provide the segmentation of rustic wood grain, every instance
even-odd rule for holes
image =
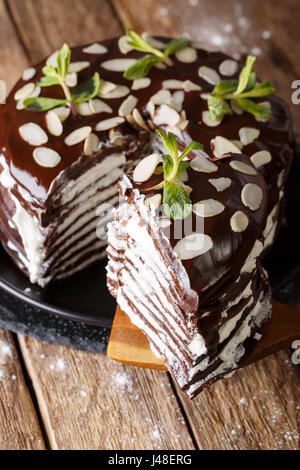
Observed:
[[[238,371],[232,377],[218,382],[199,395],[194,401],[190,402],[181,394],[181,400],[200,449],[299,449],[300,431],[300,376],[295,366],[292,365],[290,354],[284,351]]]
[[[94,42],[120,34],[121,29],[119,21],[115,15],[108,0],[86,0],[82,1],[66,0],[53,1],[43,0],[7,0],[7,2],[21,38],[30,57],[32,63],[42,60],[47,55],[61,47],[65,41],[71,46]]]
[[[161,0],[112,0],[116,10],[125,26],[132,27],[140,32],[144,30],[154,34],[176,36],[185,34],[192,39],[214,44],[230,54],[247,54],[252,53],[258,56],[256,67],[257,72],[262,78],[271,80],[277,91],[289,104],[294,120],[298,146],[300,143],[300,105],[291,104],[291,96],[293,91],[291,87],[293,81],[300,78],[300,65],[298,48],[299,38],[300,0],[253,0],[249,1],[223,0]],[[265,39],[267,33],[270,37]]]
[[[20,345],[36,394],[52,449],[193,449],[194,447],[168,378],[168,374],[164,373],[127,367],[112,361],[106,356],[71,350],[66,347],[47,344],[20,336]]]
[[[38,450],[45,449],[45,445],[41,430],[31,397],[26,384],[24,378],[20,365],[18,355],[13,340],[12,334],[4,330],[0,329],[0,450],[21,450],[34,449]]]
[[[0,80],[4,80],[7,86],[7,91],[12,87],[15,81],[19,78],[20,72],[24,70],[27,65],[28,67],[28,62],[24,53],[24,49],[17,36],[7,11],[4,0],[0,4],[0,42],[1,46],[0,51]]]

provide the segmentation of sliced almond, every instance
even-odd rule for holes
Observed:
[[[90,45],[83,49],[83,52],[89,54],[105,54],[108,50],[106,47],[98,43],[94,43]]]
[[[230,103],[232,109],[236,114],[241,115],[244,113],[244,110],[236,100],[231,100]]]
[[[186,91],[201,91],[201,86],[195,83],[190,80],[187,80],[183,82],[183,89]]]
[[[245,145],[251,144],[253,142],[259,137],[260,133],[259,129],[247,127],[244,127],[239,130],[240,141]]]
[[[60,51],[55,51],[50,55],[46,61],[46,65],[49,66],[56,68],[57,66],[57,59],[59,52]]]
[[[35,88],[35,84],[33,82],[29,82],[31,83],[28,83],[18,90],[17,91],[14,96],[14,97],[16,101],[23,100],[27,98],[34,92]]]
[[[241,211],[236,211],[232,216],[230,220],[230,225],[232,230],[235,232],[239,233],[244,231],[248,228],[249,220],[246,214]]]
[[[179,90],[175,92],[174,92],[172,97],[172,101],[170,102],[170,106],[178,112],[182,111],[182,108],[185,97],[185,95],[184,91],[180,90]]]
[[[167,69],[167,65],[165,63],[161,62],[158,62],[154,64],[154,68],[161,69],[159,70],[163,70]]]
[[[100,90],[101,94],[105,95],[106,93],[110,92],[118,86],[116,84],[109,81],[101,80],[100,86]]]
[[[163,124],[167,125],[171,128],[174,128],[178,124],[180,120],[180,116],[177,111],[174,110],[174,109],[167,105],[164,104],[160,106],[159,107],[153,119],[154,125],[159,126]]]
[[[150,208],[155,210],[159,209],[160,206],[162,201],[162,196],[161,194],[158,194],[151,196],[145,200],[145,204],[150,207]]]
[[[238,140],[230,140],[233,144],[241,150],[242,150],[243,146],[243,144]]]
[[[103,91],[103,87],[101,87],[100,91],[99,96],[105,99],[116,99],[121,98],[129,94],[130,92],[129,88],[127,86],[117,85],[114,88],[109,91]]]
[[[48,142],[48,137],[44,130],[38,125],[36,123],[30,122],[19,127],[19,132],[23,140],[34,146],[39,146],[44,144]]]
[[[94,114],[103,113],[101,112],[108,113],[112,113],[113,111],[111,107],[106,103],[103,101],[99,99],[96,98],[89,101],[89,105],[92,113]]]
[[[154,153],[142,159],[138,164],[135,169],[133,173],[133,180],[138,183],[142,183],[143,182],[148,181],[153,174],[157,166],[160,162],[161,158],[160,154]]]
[[[90,133],[92,132],[92,128],[89,126],[84,126],[78,129],[77,129],[67,136],[64,141],[67,146],[73,146],[85,140]]]
[[[145,122],[141,114],[138,110],[139,109],[135,108],[132,114],[134,121],[138,126],[147,131],[149,130],[146,123]]]
[[[213,69],[209,67],[205,66],[201,66],[198,71],[198,73],[199,77],[211,84],[214,85],[215,85],[220,82],[221,79],[218,73]]]
[[[218,158],[231,153],[236,154],[241,154],[241,150],[229,140],[221,136],[216,136],[215,138],[211,140],[211,147],[215,156]]]
[[[74,73],[78,73],[87,68],[90,67],[90,62],[86,61],[80,61],[76,62],[70,63],[69,68],[69,72],[70,74]]]
[[[27,81],[33,78],[36,74],[36,69],[32,67],[25,69],[23,73],[22,78],[25,81]]]
[[[75,87],[77,85],[78,81],[78,77],[77,73],[73,72],[74,73],[68,73],[66,77],[65,81],[67,85],[67,86],[71,87]]]
[[[138,100],[135,96],[131,95],[129,95],[123,102],[120,106],[119,109],[118,114],[121,116],[125,116],[132,113],[133,109],[136,107]]]
[[[92,133],[90,134],[89,134],[85,140],[84,145],[84,154],[87,156],[89,156],[95,153],[99,148],[100,141],[98,136],[96,134]]]
[[[166,217],[158,217],[155,219],[159,228],[163,229],[169,227],[172,223],[171,219],[170,219]]]
[[[38,165],[43,167],[52,168],[56,166],[60,163],[61,159],[60,155],[54,150],[50,148],[44,147],[39,147],[35,149],[33,153],[33,157],[35,161]]]
[[[181,62],[184,63],[192,63],[196,61],[197,59],[197,50],[192,47],[187,47],[183,48],[176,52],[175,55],[176,59]]]
[[[271,110],[271,103],[269,101],[265,101],[263,102],[259,102],[259,105],[261,105],[265,107],[266,108]],[[266,122],[270,119],[268,118],[264,118],[259,116],[255,116],[256,121],[259,122]]]
[[[202,200],[193,205],[193,212],[197,215],[203,217],[212,217],[219,214],[225,210],[225,205],[220,202],[214,199],[205,199],[207,200]]]
[[[161,90],[159,90],[156,94],[151,97],[151,102],[156,105],[169,104],[172,99],[172,96],[169,90],[163,89]]]
[[[145,77],[137,79],[134,80],[131,88],[133,89],[131,90],[137,90],[141,89],[146,88],[151,85],[151,79],[148,77]]]
[[[106,70],[117,72],[123,72],[136,63],[136,59],[116,58],[118,59],[114,59],[108,60],[102,63],[100,66]]]
[[[200,155],[191,160],[190,167],[195,171],[201,172],[208,173],[216,172],[218,169],[217,165],[216,165],[208,159]]]
[[[183,131],[187,126],[189,122],[186,117],[186,112],[184,109],[180,114],[180,120],[176,127],[180,130]]]
[[[79,115],[80,114],[82,116],[88,116],[93,114],[90,107],[88,102],[83,102],[85,103],[80,103],[76,105],[76,109]]]
[[[164,49],[166,45],[167,44],[157,39],[152,37],[148,32],[143,32],[142,35],[141,35],[144,40],[153,47],[157,48],[158,49]]]
[[[262,189],[257,185],[255,184],[249,183],[244,186],[244,187],[241,193],[241,198],[244,205],[254,211],[256,211],[260,206],[262,201],[263,195]]]
[[[257,175],[257,171],[251,166],[248,165],[243,162],[242,162],[235,160],[230,162],[230,166],[235,170],[241,173],[253,176],[256,175]]]
[[[222,121],[212,121],[210,118],[210,111],[208,110],[202,112],[202,119],[203,123],[210,127],[215,127],[219,125]]]
[[[192,194],[193,188],[188,185],[185,184],[181,181],[176,181],[187,193],[190,197],[191,192]]]
[[[149,113],[151,117],[153,117],[155,113],[155,105],[151,99],[147,104],[146,107],[147,112]]]
[[[183,88],[183,84],[184,82],[180,80],[174,79],[167,79],[169,80],[164,80],[162,83],[163,88],[170,89],[181,89]]]
[[[56,136],[60,136],[63,132],[63,126],[61,121],[58,116],[54,111],[51,110],[47,112],[46,117],[45,117],[48,130],[52,135]]]
[[[126,54],[129,52],[133,50],[133,48],[128,44],[129,38],[125,35],[123,36],[121,36],[118,41],[118,45],[119,49],[122,54]]]
[[[103,131],[108,130],[121,124],[126,120],[122,117],[118,116],[119,117],[115,117],[101,121],[96,125],[96,130],[99,131]]]
[[[69,117],[70,113],[71,112],[69,107],[62,106],[54,109],[53,108],[53,112],[58,116],[61,121],[62,122],[63,122]]]
[[[212,238],[208,235],[199,233],[195,233],[187,236],[182,239],[175,245],[174,250],[178,256],[182,260],[191,259],[200,256],[207,252],[212,248],[213,244]]]
[[[255,153],[250,157],[251,161],[256,168],[258,168],[270,162],[272,158],[270,152],[265,150],[263,150]]]
[[[237,72],[238,68],[238,64],[235,60],[227,59],[220,64],[219,68],[219,72],[223,75],[229,77],[233,75]]]
[[[221,178],[210,179],[208,180],[210,184],[211,184],[215,187],[218,192],[221,192],[227,189],[231,186],[232,182],[233,181],[229,178],[225,177],[219,177]]]
[[[199,50],[203,50],[207,52],[218,52],[219,50],[220,49],[216,46],[212,44],[205,43],[198,41],[193,41],[191,44],[193,47]]]

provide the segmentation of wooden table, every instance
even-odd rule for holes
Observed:
[[[297,449],[299,444],[300,402],[299,398],[300,380],[299,370],[291,363],[290,352],[284,351],[238,372],[234,377],[216,384],[189,403],[176,388],[167,373],[129,368],[113,362],[103,355],[96,355],[49,344],[0,330],[0,449],[9,449],[267,449]],[[184,33],[197,40],[209,41],[234,54],[251,51],[259,56],[257,67],[263,77],[272,79],[280,94],[290,102],[292,80],[300,79],[299,51],[296,46],[299,40],[299,0],[247,0],[243,1],[223,0],[51,0],[1,0],[0,5],[0,79],[5,80],[9,88],[29,64],[40,60],[66,41],[71,45],[90,42],[120,34],[125,26],[160,34],[180,35]],[[295,119],[296,129],[300,129],[299,107],[293,105],[291,109]]]

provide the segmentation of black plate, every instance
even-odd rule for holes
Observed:
[[[51,286],[45,290],[31,284],[19,271],[0,245],[0,287],[22,300],[37,307],[65,318],[98,326],[110,327],[115,313],[116,303],[109,293],[106,286],[106,278],[105,263],[89,269],[69,281]],[[300,234],[299,212],[300,206],[300,191],[299,187],[300,175],[300,157],[296,154],[293,163],[287,189],[287,224],[282,228],[275,244],[264,262],[266,268],[269,273],[273,289],[281,292],[279,300],[282,300],[282,291],[286,292],[285,302],[290,303],[300,295],[300,254],[299,246]],[[26,288],[31,288],[31,293],[24,293]],[[283,289],[279,289],[282,284]]]

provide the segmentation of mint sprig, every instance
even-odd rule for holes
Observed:
[[[129,39],[127,42],[129,46],[138,51],[145,52],[147,55],[136,61],[134,65],[128,68],[124,73],[124,77],[129,80],[133,80],[147,76],[152,67],[159,62],[166,63],[168,66],[173,64],[170,57],[172,55],[189,44],[189,40],[184,37],[170,41],[165,47],[163,51],[156,48],[147,43],[138,33],[131,29],[126,29],[126,34]]]
[[[66,99],[56,99],[44,97],[29,98],[24,101],[24,107],[31,111],[47,111],[59,106],[68,105],[71,109],[72,113],[76,115],[76,110],[75,105],[89,101],[99,94],[100,86],[100,78],[99,73],[96,72],[91,78],[81,83],[71,92],[70,89],[66,83],[66,79],[68,74],[71,57],[71,52],[68,45],[64,44],[57,56],[57,67],[47,66],[42,68],[43,76],[37,84],[37,85],[43,88],[60,85],[62,88]]]
[[[221,121],[225,115],[231,115],[233,113],[228,101],[232,100],[236,100],[243,110],[255,116],[267,119],[271,118],[271,110],[262,105],[251,100],[253,98],[260,98],[271,94],[275,92],[275,89],[271,86],[269,81],[265,81],[256,86],[256,74],[252,71],[256,58],[255,56],[248,56],[245,65],[241,71],[238,80],[223,80],[216,85],[213,92],[208,97],[208,106],[210,113],[210,119],[213,121]]]
[[[181,154],[179,154],[178,145],[175,135],[170,132],[166,135],[164,131],[159,128],[156,132],[159,134],[163,142],[168,153],[162,156],[164,177],[163,188],[163,199],[164,211],[166,215],[174,220],[183,219],[189,216],[192,211],[192,203],[186,190],[176,181],[182,172],[188,168],[190,163],[182,160],[192,151],[195,150],[202,150],[203,146],[197,142],[191,142],[184,150]]]

